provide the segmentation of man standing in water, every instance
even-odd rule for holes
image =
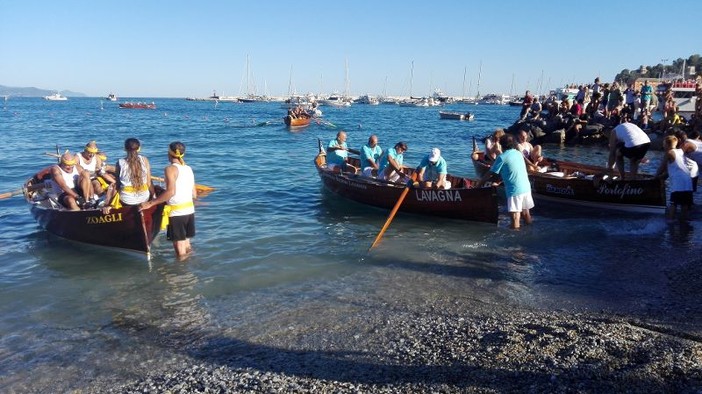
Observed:
[[[154,205],[166,202],[164,210],[162,227],[167,226],[167,238],[173,242],[174,249],[177,257],[183,259],[191,252],[192,248],[189,239],[195,235],[195,221],[193,200],[197,197],[193,172],[190,166],[185,165],[183,158],[185,153],[185,145],[177,140],[169,145],[168,157],[170,163],[165,169],[165,175],[166,191],[153,200],[139,204],[141,209],[147,209]]]
[[[534,205],[524,157],[518,150],[516,141],[512,135],[506,134],[502,143],[505,150],[495,161],[488,172],[480,179],[479,184],[482,184],[495,175],[500,175],[504,183],[507,200],[507,207],[511,217],[511,229],[520,229],[521,216],[524,217],[525,224],[532,224],[532,218],[530,214],[530,210]]]

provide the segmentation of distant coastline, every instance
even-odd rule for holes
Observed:
[[[64,96],[69,97],[87,97],[87,95],[83,93],[66,90],[56,90],[42,89],[34,87],[12,87],[0,85],[0,96],[29,97],[42,97],[53,94],[57,92]]]

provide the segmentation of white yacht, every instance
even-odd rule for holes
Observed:
[[[44,96],[44,99],[50,101],[64,101],[68,100],[67,97],[63,96],[58,92],[55,93],[55,94],[47,96]]]

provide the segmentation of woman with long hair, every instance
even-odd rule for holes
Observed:
[[[150,196],[154,195],[154,190],[151,178],[150,164],[147,158],[140,154],[140,141],[135,138],[129,138],[125,140],[124,147],[126,153],[126,157],[119,159],[116,165],[116,172],[118,176],[116,189],[109,193],[107,197],[110,198],[111,206],[116,206],[116,202],[112,200],[113,195],[117,192],[119,196],[119,204],[124,205],[138,205],[149,200]]]

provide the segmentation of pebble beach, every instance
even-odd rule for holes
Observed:
[[[88,388],[86,392],[127,393],[489,393],[517,392],[538,393],[656,393],[702,393],[702,309],[697,301],[702,295],[702,279],[691,264],[669,273],[669,280],[681,293],[633,314],[598,311],[546,310],[494,303],[479,295],[439,296],[405,294],[399,298],[381,289],[364,296],[348,293],[312,302],[298,309],[288,310],[266,320],[245,324],[264,328],[219,329],[186,346],[186,356],[169,368],[142,375],[129,382],[101,382]],[[181,337],[193,337],[189,333],[160,331],[172,345]]]

